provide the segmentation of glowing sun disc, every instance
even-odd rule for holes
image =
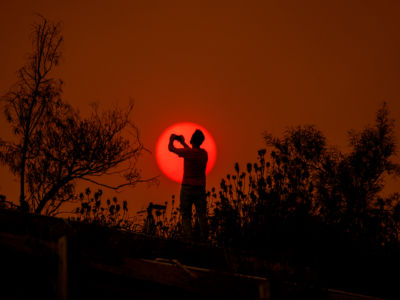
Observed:
[[[189,122],[184,122],[175,124],[167,128],[160,136],[156,145],[156,157],[158,165],[162,172],[169,178],[177,182],[181,182],[183,177],[183,158],[178,157],[175,153],[170,152],[168,149],[169,139],[171,134],[183,135],[186,143],[190,146],[190,140],[192,135],[196,129],[200,129],[204,133],[205,139],[201,147],[208,152],[208,160],[206,170],[207,175],[212,169],[215,163],[217,154],[217,150],[215,142],[210,133],[203,127],[197,124]],[[182,147],[179,142],[175,141],[175,147]]]

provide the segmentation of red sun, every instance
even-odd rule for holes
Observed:
[[[208,160],[206,170],[206,175],[210,172],[214,165],[216,160],[217,152],[215,141],[209,132],[203,127],[197,124],[189,122],[175,124],[166,129],[160,136],[156,145],[156,157],[158,165],[162,172],[169,178],[177,182],[181,182],[183,177],[183,158],[178,157],[175,153],[170,152],[168,149],[169,139],[171,134],[183,135],[187,144],[190,145],[190,140],[192,135],[196,129],[200,129],[205,134],[205,139],[201,147],[208,152]],[[182,147],[176,140],[174,145],[177,147]]]

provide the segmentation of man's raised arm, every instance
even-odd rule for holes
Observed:
[[[183,154],[182,153],[182,150],[185,148],[191,148],[185,143],[184,138],[182,135],[180,136],[173,134],[171,134],[170,139],[168,146],[169,151],[173,152],[179,155]],[[177,148],[174,146],[174,142],[175,140],[179,141],[182,145],[184,148]]]

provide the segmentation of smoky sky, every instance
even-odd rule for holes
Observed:
[[[208,176],[207,187],[216,186],[225,174],[232,171],[234,162],[245,163],[256,159],[258,149],[264,147],[263,131],[280,136],[288,125],[314,124],[326,134],[329,143],[346,151],[348,129],[359,130],[374,120],[376,111],[385,100],[394,119],[400,120],[400,34],[400,2],[394,1],[137,1],[3,1],[0,5],[0,91],[3,95],[16,80],[16,72],[23,64],[30,49],[29,32],[38,12],[53,21],[61,21],[64,35],[63,58],[56,75],[65,81],[63,98],[85,114],[93,101],[106,108],[116,104],[123,105],[133,98],[135,102],[133,120],[139,129],[143,144],[152,152],[160,134],[171,124],[188,121],[201,124],[213,135],[218,147],[218,158],[214,169]],[[145,207],[149,201],[163,202],[179,192],[179,185],[164,177],[158,168],[153,154],[145,153],[139,163],[144,177],[160,175],[160,185],[149,187],[144,185],[121,193],[120,197],[128,200],[133,210]],[[17,196],[17,184],[6,169],[2,167],[0,192],[11,198]],[[9,129],[2,115],[0,124],[2,137],[9,137]],[[398,123],[395,136],[400,137]]]

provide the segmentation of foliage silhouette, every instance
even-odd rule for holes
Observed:
[[[90,188],[86,188],[85,192],[80,193],[77,200],[80,202],[80,206],[76,208],[75,213],[76,217],[71,219],[78,221],[95,224],[126,230],[135,231],[137,225],[134,219],[130,218],[128,214],[128,204],[126,200],[121,202],[116,196],[111,199],[107,198],[104,205],[103,196],[103,192],[100,188],[93,194]]]
[[[260,247],[260,241],[274,234],[271,230],[279,230],[273,224],[281,226],[292,224],[294,228],[287,228],[288,232],[298,232],[297,226],[325,224],[345,233],[353,239],[361,240],[376,245],[397,244],[398,240],[400,203],[398,193],[385,197],[380,196],[384,183],[384,179],[387,174],[399,175],[399,165],[392,162],[395,153],[394,122],[389,116],[387,105],[383,105],[377,112],[375,125],[367,127],[359,133],[350,132],[351,153],[346,154],[326,145],[326,140],[322,133],[313,126],[289,128],[282,139],[265,134],[266,143],[271,149],[268,157],[266,149],[258,151],[258,163],[248,163],[245,171],[241,171],[239,165],[235,163],[235,172],[222,180],[218,193],[214,190],[209,194],[213,204],[210,221],[214,237],[219,243],[251,248]]]
[[[133,104],[129,104],[127,108],[116,108],[101,113],[94,104],[89,118],[82,118],[78,112],[61,99],[62,82],[51,77],[59,61],[61,54],[60,46],[63,40],[61,33],[60,24],[50,22],[42,16],[40,22],[34,25],[32,39],[33,51],[26,65],[18,72],[18,82],[3,98],[5,115],[12,128],[15,137],[13,141],[0,140],[0,160],[9,167],[12,172],[20,177],[20,207],[25,210],[50,215],[57,214],[61,205],[73,199],[76,180],[84,180],[108,188],[116,190],[126,186],[133,186],[142,180],[135,164],[139,155],[144,148],[139,140],[137,129],[130,120]],[[120,174],[124,180],[120,184],[113,186],[100,182],[97,177],[109,174]]]

